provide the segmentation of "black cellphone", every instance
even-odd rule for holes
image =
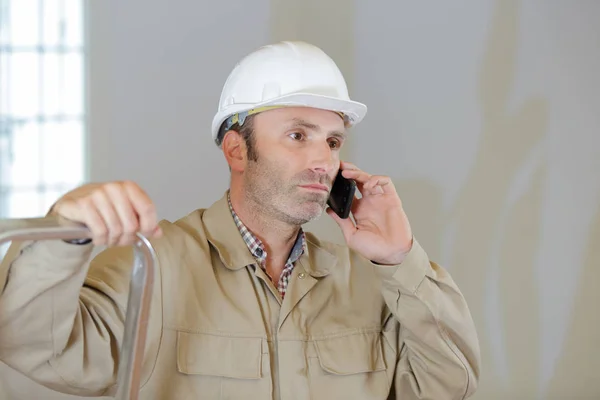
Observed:
[[[348,179],[342,176],[342,170],[340,169],[333,184],[327,204],[340,218],[344,219],[348,218],[351,210],[352,203],[354,199],[356,188],[356,183],[354,180]]]

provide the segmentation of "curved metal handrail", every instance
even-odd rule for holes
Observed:
[[[122,400],[137,400],[140,386],[141,368],[144,354],[154,279],[156,265],[158,264],[156,254],[149,240],[139,233],[138,240],[134,247],[134,263],[131,278],[126,315],[123,343],[120,353],[117,382],[116,398]],[[59,217],[50,216],[41,218],[10,219],[0,220],[0,245],[6,242],[18,240],[79,239],[90,237],[90,231],[84,226]]]

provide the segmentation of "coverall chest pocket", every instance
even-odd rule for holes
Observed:
[[[188,386],[198,388],[197,399],[247,399],[250,392],[258,398],[268,398],[271,394],[270,368],[268,354],[263,354],[263,339],[196,333],[179,332],[177,347],[177,367],[179,372],[189,376],[189,379],[197,381]]]
[[[311,399],[317,399],[330,400],[335,398],[352,399],[387,399],[390,388],[382,346],[382,342],[379,331],[368,333],[358,333],[313,340],[314,354],[309,354],[308,363]]]

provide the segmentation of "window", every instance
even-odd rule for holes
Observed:
[[[85,181],[85,129],[86,123],[85,96],[84,0],[0,0],[0,218],[18,218],[43,216],[60,195]]]

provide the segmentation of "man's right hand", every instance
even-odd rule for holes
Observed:
[[[97,184],[87,184],[79,187],[67,193],[56,202],[50,211],[49,215],[57,215],[76,222],[82,223],[88,227],[92,233],[91,237],[95,245],[121,246],[133,244],[137,239],[136,235],[138,232],[149,238],[158,237],[163,233],[159,227],[155,206],[146,193],[135,183],[128,181]]]

